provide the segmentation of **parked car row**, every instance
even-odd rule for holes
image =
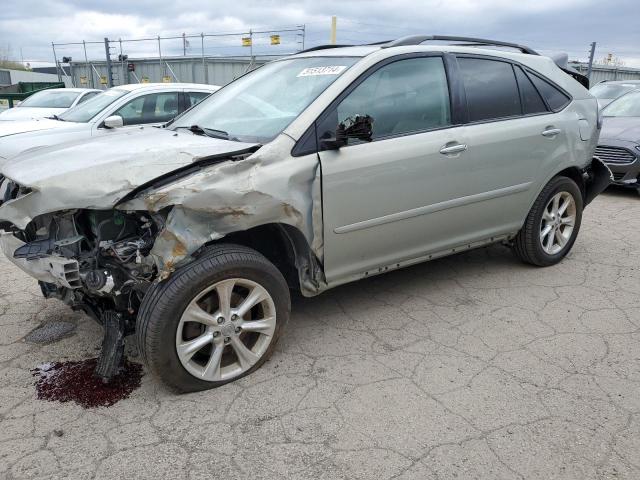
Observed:
[[[160,128],[125,128],[164,121],[188,107],[194,86],[181,86],[170,99],[165,92],[117,87],[59,116],[59,120],[39,121],[31,133],[6,133],[0,139],[0,155],[7,158],[0,170],[0,248],[11,262],[39,281],[44,296],[61,300],[98,320],[106,331],[97,373],[107,379],[117,372],[123,353],[122,336],[134,334],[142,357],[155,375],[179,391],[201,390],[231,382],[257,369],[271,355],[289,317],[291,288],[309,297],[351,281],[473,248],[504,241],[523,262],[538,266],[556,265],[568,254],[577,238],[584,207],[610,183],[610,170],[594,156],[600,128],[597,100],[583,87],[584,79],[525,46],[487,40],[453,37],[413,36],[379,45],[314,48],[264,65],[230,83]],[[88,124],[81,139],[74,124]],[[447,43],[425,45],[429,39]]]
[[[15,107],[0,112],[0,121],[29,120],[39,118],[44,118],[59,114],[94,97],[102,92],[103,90],[79,88],[57,88],[39,91],[29,96]]]
[[[159,126],[169,121],[217,90],[218,86],[176,83],[170,84],[134,84],[115,87],[103,92],[91,99],[54,116],[29,120],[0,122],[0,166],[3,159],[9,158],[29,149],[81,140],[139,127],[143,125],[150,126]]]

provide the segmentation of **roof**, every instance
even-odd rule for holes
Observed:
[[[38,91],[58,91],[71,92],[75,92],[80,93],[90,91],[96,91],[100,92],[103,90],[88,88],[78,88],[72,87],[74,88],[57,88],[43,89]]]
[[[400,53],[419,52],[443,52],[463,53],[482,54],[492,56],[497,56],[519,60],[526,58],[539,57],[538,55],[533,55],[516,51],[505,50],[502,48],[493,48],[485,46],[457,45],[437,44],[427,45],[422,44],[418,45],[406,45],[384,48],[378,45],[355,46],[321,49],[299,53],[292,57],[364,57],[368,55],[381,50],[396,51]]]
[[[138,84],[129,84],[116,86],[113,88],[130,91],[139,90],[147,88],[150,89],[165,88],[169,89],[178,87],[179,88],[196,88],[209,90],[214,91],[221,87],[214,85],[203,84],[189,83],[140,83]]]

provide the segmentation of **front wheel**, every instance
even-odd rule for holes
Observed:
[[[206,253],[176,272],[167,280],[153,287],[145,297],[139,313],[136,332],[138,347],[151,371],[169,385],[180,391],[196,391],[216,387],[245,376],[260,367],[272,353],[278,338],[289,317],[290,301],[287,283],[277,268],[258,252],[242,246],[232,245],[219,245],[210,248]]]
[[[572,179],[560,176],[551,180],[540,193],[526,219],[523,227],[514,240],[514,252],[522,261],[538,266],[548,266],[558,263],[565,257],[572,247],[576,239],[580,227],[583,208],[583,199],[579,188]]]

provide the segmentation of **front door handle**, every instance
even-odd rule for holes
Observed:
[[[447,155],[451,155],[455,154],[460,153],[467,150],[467,145],[465,144],[456,144],[448,146],[446,145],[441,148],[439,152],[442,154]]]
[[[562,131],[561,129],[555,128],[549,128],[545,130],[541,133],[541,134],[546,137],[553,137],[561,133]]]

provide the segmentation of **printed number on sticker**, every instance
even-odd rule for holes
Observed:
[[[346,66],[324,66],[320,67],[309,67],[302,70],[297,76],[298,77],[310,76],[327,75],[337,75],[347,68]]]

